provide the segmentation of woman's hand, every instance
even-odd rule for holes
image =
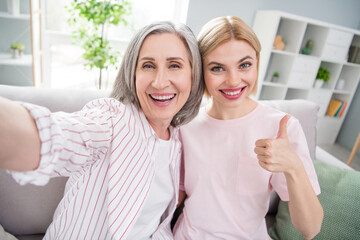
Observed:
[[[292,148],[287,135],[287,123],[291,115],[287,115],[281,119],[277,136],[275,139],[261,139],[256,141],[255,152],[259,161],[260,166],[271,172],[284,172],[287,184],[288,191],[290,199],[288,203],[291,219],[294,226],[306,239],[311,239],[319,233],[322,224],[323,216],[323,209],[313,189],[301,160]]]
[[[286,114],[281,120],[279,124],[279,128],[277,136],[275,139],[260,139],[255,142],[255,147],[254,151],[257,155],[259,162],[260,166],[267,170],[271,172],[278,172],[291,173],[294,169],[298,169],[299,164],[302,164],[301,159],[297,155],[291,146],[288,138],[287,131],[287,123],[291,116]]]

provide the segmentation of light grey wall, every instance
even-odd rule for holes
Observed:
[[[208,21],[216,17],[228,15],[234,15],[242,18],[247,23],[248,23],[251,27],[257,10],[278,10],[331,23],[351,28],[359,28],[360,20],[360,0],[276,0],[256,0],[252,1],[246,0],[189,0],[189,8],[187,18],[187,24],[197,34],[203,25]]]
[[[334,24],[356,29],[360,29],[360,1],[358,0],[271,0],[253,0],[255,1],[243,0],[189,0],[189,9],[187,19],[187,25],[192,28],[195,34],[199,33],[201,26],[210,20],[216,17],[230,15],[235,15],[241,18],[252,27],[255,15],[257,10],[278,10]],[[351,149],[360,130],[360,91],[359,86],[350,106],[337,140],[337,142],[349,149]]]
[[[348,148],[348,149],[352,149],[353,146],[356,140],[358,135],[360,132],[360,84],[359,84],[356,91],[349,109],[340,131],[340,132],[336,141],[340,144]],[[358,149],[357,153],[360,154],[360,149]]]

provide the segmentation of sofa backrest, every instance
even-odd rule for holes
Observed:
[[[67,178],[62,177],[51,179],[47,185],[43,186],[39,186],[29,185],[21,186],[16,183],[9,174],[0,169],[0,224],[7,231],[14,235],[43,234],[51,222],[53,214],[63,195]],[[0,96],[17,101],[22,101],[45,106],[54,112],[58,111],[71,112],[78,111],[88,102],[95,99],[109,96],[110,91],[88,90],[49,89],[28,87],[20,87],[0,85]]]
[[[64,189],[67,178],[57,178],[53,179],[45,186],[33,186],[31,185],[21,186],[15,183],[11,176],[4,171],[0,170],[0,224],[9,232],[15,235],[32,234],[44,233],[51,222],[53,214],[57,205],[63,196]],[[73,112],[79,110],[89,101],[98,98],[109,96],[109,91],[89,90],[69,90],[45,89],[29,87],[17,87],[0,85],[0,95],[9,99],[19,101],[23,101],[44,106],[48,108],[52,111],[58,111]],[[281,101],[274,100],[262,102],[280,110],[288,113],[297,118],[302,126],[309,146],[311,157],[315,158],[316,136],[316,126],[318,107],[316,104],[305,100],[291,100]]]

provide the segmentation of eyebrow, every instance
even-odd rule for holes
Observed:
[[[240,63],[247,59],[254,59],[252,57],[248,55],[249,56],[246,56],[242,58],[237,62]],[[208,66],[213,65],[217,65],[222,66],[224,65],[215,61],[213,61],[207,64]]]
[[[185,60],[183,58],[179,57],[169,57],[165,59],[168,61],[170,61],[179,60],[183,62],[185,62]],[[140,61],[147,61],[145,60],[150,61],[155,61],[155,58],[149,57],[143,57],[138,60]]]

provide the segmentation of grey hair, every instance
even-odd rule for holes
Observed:
[[[205,84],[203,80],[201,56],[200,53],[197,40],[192,31],[188,26],[180,23],[176,24],[171,22],[164,21],[162,22],[155,22],[144,27],[136,33],[130,42],[122,60],[121,66],[114,84],[113,90],[110,96],[125,104],[132,103],[140,110],[141,108],[140,102],[136,93],[136,78],[135,74],[137,65],[138,56],[142,45],[144,41],[149,35],[165,33],[171,33],[177,35],[184,43],[187,49],[192,70],[192,81],[190,94],[188,100],[180,110],[173,118],[170,124],[175,127],[186,123],[192,120],[198,113],[205,87]]]

